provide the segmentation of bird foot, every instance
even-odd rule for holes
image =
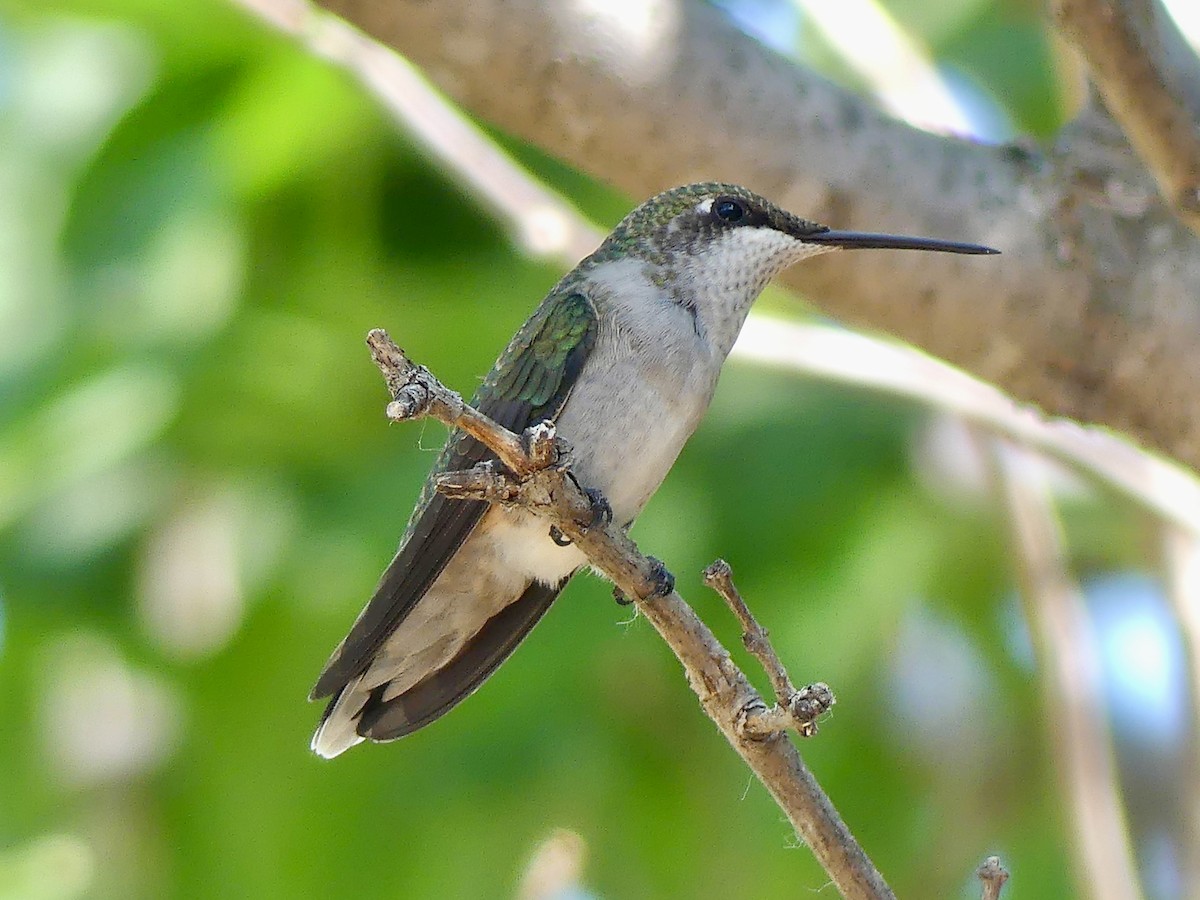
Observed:
[[[599,524],[607,525],[613,521],[613,509],[600,490],[582,486],[570,469],[566,469],[565,473],[580,491],[586,495],[590,504],[590,514],[587,523],[580,523],[584,531],[589,530]],[[573,542],[556,526],[551,526],[549,533],[550,538],[557,546],[564,547],[568,546]]]
[[[646,596],[647,600],[670,595],[675,590],[675,577],[657,557],[648,557],[652,567],[650,578],[654,585],[652,591]],[[614,587],[612,593],[614,599],[618,605],[625,606],[631,605],[634,601],[630,598],[618,587]]]
[[[654,589],[647,599],[658,597],[666,597],[675,591],[675,578],[662,561],[652,556],[648,557],[652,567],[651,578],[654,583]]]
[[[587,530],[601,523],[607,525],[613,521],[613,509],[600,490],[586,487],[580,483],[572,470],[566,468],[565,473],[579,490],[587,496],[591,507],[589,521],[580,524]]]
[[[607,525],[613,521],[613,509],[602,493],[597,489],[583,487],[583,491],[590,501],[591,507],[591,519],[585,528],[590,529],[598,524]]]

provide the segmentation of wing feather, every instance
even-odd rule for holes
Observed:
[[[310,700],[332,695],[366,670],[383,642],[395,631],[476,526],[488,506],[484,501],[449,500],[433,491],[432,479],[427,483],[398,552],[380,580],[375,593],[325,667],[311,693]],[[476,394],[473,405],[510,430],[519,432],[534,423],[557,417],[594,344],[597,328],[595,310],[583,294],[550,295],[514,337]],[[434,468],[434,473],[466,469],[493,456],[485,446],[457,430],[451,435]]]
[[[390,700],[383,700],[384,685],[377,688],[363,708],[357,730],[360,735],[376,741],[393,740],[407,735],[440,717],[476,690],[512,652],[544,614],[565,585],[565,581],[553,586],[531,583],[519,599],[494,616],[451,662],[428,676],[401,695]]]

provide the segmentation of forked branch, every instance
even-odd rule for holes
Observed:
[[[610,522],[595,522],[593,501],[571,477],[552,423],[542,423],[517,436],[479,413],[442,385],[426,368],[414,365],[381,329],[369,333],[367,342],[393,396],[387,414],[395,422],[428,415],[469,433],[494,451],[507,470],[485,465],[466,472],[448,473],[439,480],[438,489],[448,495],[522,507],[544,517],[587,556],[590,563],[633,601],[678,657],[704,710],[774,798],[844,897],[864,900],[895,897],[808,769],[783,729],[810,724],[833,700],[823,684],[796,693],[776,656],[758,648],[767,636],[748,613],[738,613],[760,659],[765,661],[781,703],[770,709],[714,635],[676,591],[661,564],[642,553],[622,529]]]
[[[733,582],[731,566],[724,560],[718,559],[703,571],[702,577],[706,585],[716,591],[724,599],[742,626],[744,646],[759,662],[770,679],[776,695],[777,705],[746,721],[743,725],[744,730],[760,736],[792,728],[806,738],[817,732],[817,721],[836,701],[828,685],[821,683],[812,684],[798,691],[794,686],[781,660],[770,642],[767,630],[758,623]]]

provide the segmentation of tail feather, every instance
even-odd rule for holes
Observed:
[[[314,734],[310,745],[313,752],[326,759],[333,758],[364,740],[356,731],[357,715],[336,714],[340,700],[347,693],[345,688],[335,694],[325,708],[319,725]]]
[[[388,741],[402,737],[436,720],[476,690],[515,649],[544,614],[569,580],[569,576],[552,587],[532,581],[517,600],[498,611],[449,661],[397,696],[386,698],[389,682],[370,687],[361,684],[363,676],[354,679],[339,691],[327,707],[312,742],[313,751],[329,759],[363,740]]]

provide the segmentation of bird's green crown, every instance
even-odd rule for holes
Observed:
[[[767,227],[799,237],[828,231],[827,227],[795,216],[742,186],[717,182],[703,182],[670,189],[645,201],[626,216],[590,258],[597,263],[629,255],[643,256],[655,262],[669,253],[691,250],[732,227]]]

